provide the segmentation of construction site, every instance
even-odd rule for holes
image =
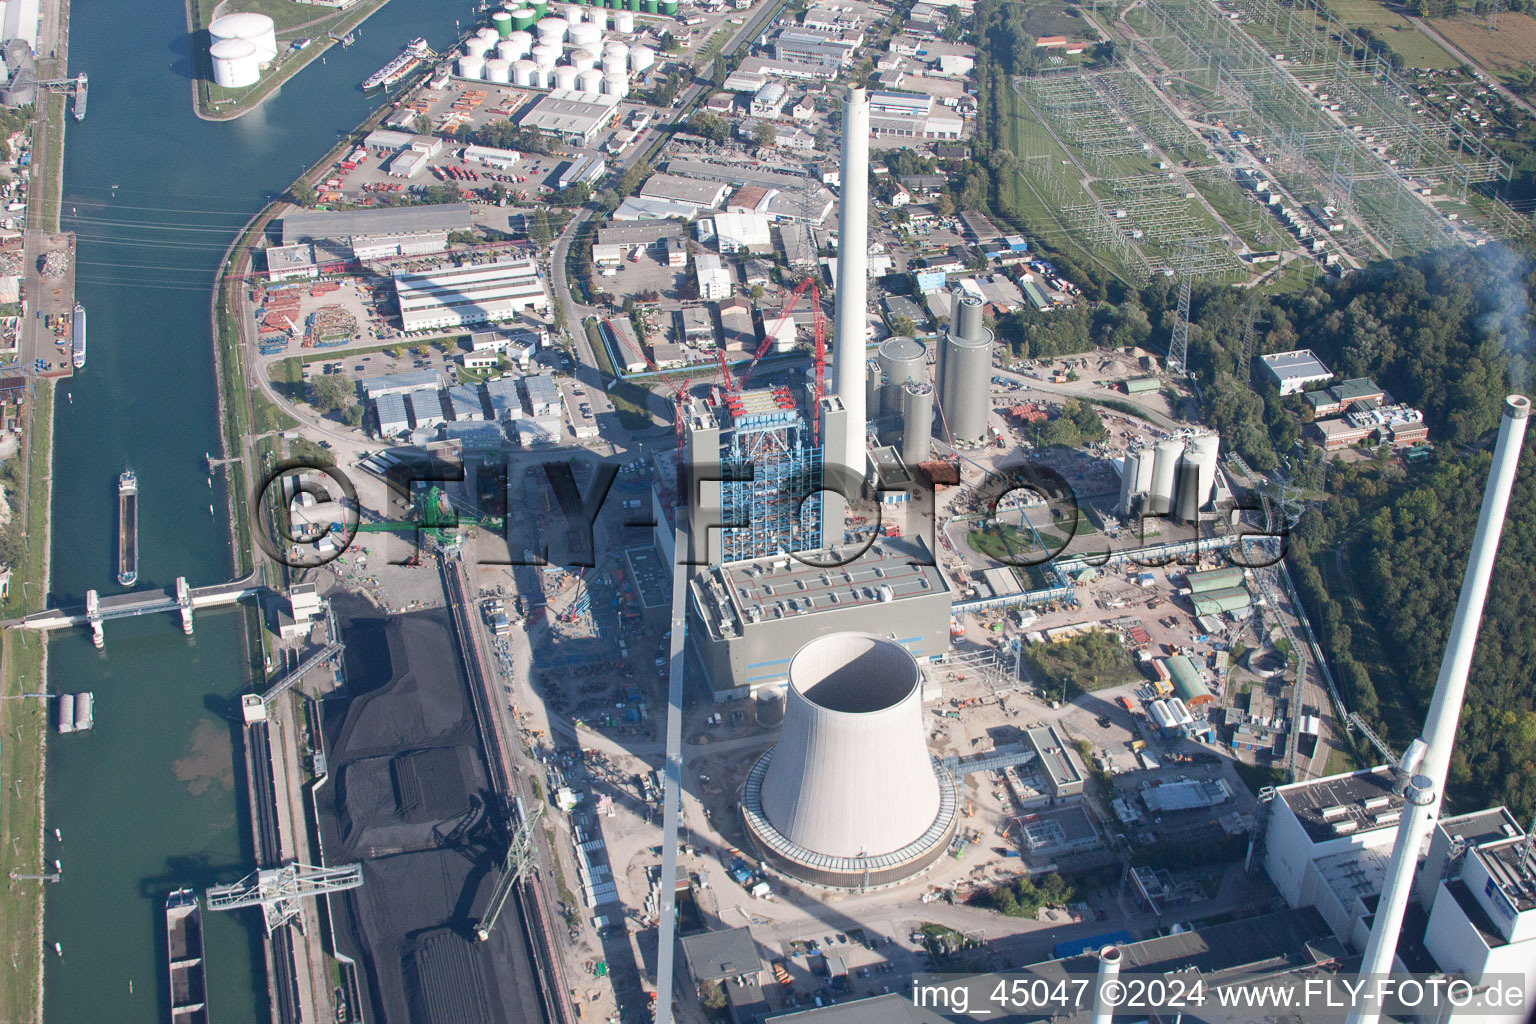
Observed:
[[[1418,101],[1416,87],[1382,57],[1364,50],[1355,35],[1326,10],[1305,2],[1287,6],[1272,0],[1151,0],[1131,6],[1111,27],[1131,51],[1123,66],[1096,73],[1063,66],[1013,80],[1010,144],[1019,158],[1027,206],[1055,220],[1084,250],[1134,282],[1158,272],[1236,282],[1302,274],[1304,279],[1382,258],[1406,256],[1450,243],[1477,245],[1511,232],[1520,217],[1494,194],[1512,170],[1487,144],[1483,127],[1442,117]]]

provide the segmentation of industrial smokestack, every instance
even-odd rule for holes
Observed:
[[[861,87],[852,88],[844,105],[841,168],[838,269],[834,345],[835,393],[840,397],[847,414],[841,435],[826,438],[826,462],[844,466],[851,473],[849,480],[862,479],[865,467],[866,402],[865,389],[867,296],[869,106],[866,91]]]
[[[1390,975],[1406,906],[1412,889],[1412,870],[1417,861],[1420,836],[1432,820],[1434,807],[1438,801],[1435,786],[1427,776],[1414,775],[1405,793],[1406,814],[1400,823],[1393,850],[1392,862],[1377,904],[1376,914],[1360,970],[1361,976]],[[1377,1024],[1381,1016],[1380,1007],[1374,1003],[1352,1011],[1347,1024]]]
[[[1120,971],[1122,956],[1120,949],[1113,945],[1106,945],[1098,951],[1099,966],[1092,1020],[1092,1024],[1112,1024],[1115,1003],[1105,998],[1104,990],[1107,983],[1116,979]]]
[[[1502,420],[1464,580],[1422,738],[1428,745],[1420,771],[1433,781],[1438,793],[1429,818],[1436,816],[1447,777],[1449,763],[1465,692],[1475,643],[1528,422],[1530,402],[1523,394],[1506,396]]]
[[[1403,768],[1410,770],[1422,747],[1423,757],[1406,793],[1408,815],[1402,820],[1360,971],[1365,975],[1384,975],[1390,972],[1421,844],[1438,816],[1457,726],[1464,699],[1472,655],[1515,477],[1531,404],[1524,395],[1508,395],[1460,596],[1422,737],[1405,754]],[[1350,1015],[1350,1024],[1373,1024],[1380,1019],[1379,1010],[1363,1010]]]

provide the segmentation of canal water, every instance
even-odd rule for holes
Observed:
[[[242,224],[372,109],[356,84],[417,34],[439,49],[454,42],[456,17],[469,26],[469,5],[431,0],[393,0],[367,22],[357,43],[304,70],[258,111],[232,123],[201,122],[191,113],[189,44],[182,0],[150,0],[125,7],[105,0],[76,0],[71,6],[70,73],[90,73],[89,118],[67,128],[62,227],[78,232],[78,293],[90,316],[89,359],[85,371],[61,387],[56,402],[51,603],[80,604],[87,590],[115,593],[116,477],[131,466],[139,478],[140,586],[169,586],[181,575],[195,586],[228,580],[233,572],[221,475],[210,482],[204,458],[220,446],[209,318],[212,275]],[[229,720],[235,695],[252,687],[241,651],[242,614],[232,610],[199,615],[193,639],[169,615],[108,623],[105,652],[97,652],[83,633],[64,633],[50,645],[50,690],[96,693],[94,731],[49,739],[46,857],[62,863],[62,880],[47,891],[45,1013],[50,1022],[159,1022],[169,1017],[162,907],[170,889],[236,880],[253,869],[243,773],[232,757],[240,738]],[[222,1024],[266,1021],[267,998],[257,917],[205,913],[210,1010]]]

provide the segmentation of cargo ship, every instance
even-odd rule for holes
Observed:
[[[182,888],[170,894],[166,903],[167,954],[170,986],[172,1024],[208,1024],[203,936],[201,926],[200,902],[191,888]]]
[[[117,580],[121,586],[132,586],[137,580],[137,485],[135,472],[128,470],[120,475],[118,487],[119,503],[119,562]]]
[[[77,76],[74,93],[72,113],[75,120],[79,122],[85,120],[87,105],[87,92],[88,82],[87,75],[83,72]]]
[[[362,88],[366,91],[382,87],[386,88],[396,83],[416,69],[431,52],[424,38],[416,37],[396,57],[362,82]]]
[[[83,368],[86,364],[87,324],[86,312],[83,305],[77,304],[74,308],[72,316],[72,358],[73,366],[77,369]]]

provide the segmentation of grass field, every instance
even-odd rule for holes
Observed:
[[[1454,68],[1460,63],[1405,18],[1377,0],[1330,0],[1329,5],[1339,19],[1351,28],[1367,28],[1380,38],[1412,68]]]
[[[1536,59],[1536,19],[1528,15],[1505,12],[1499,15],[1497,30],[1490,30],[1482,19],[1464,18],[1434,20],[1428,23],[1452,44],[1488,70],[1502,76],[1520,69],[1525,61]]]
[[[38,840],[43,829],[40,781],[43,769],[43,736],[46,725],[46,701],[18,698],[19,693],[40,689],[45,641],[41,635],[27,631],[6,631],[0,649],[0,691],[7,699],[0,703],[0,724],[4,738],[0,745],[0,769],[6,793],[0,803],[0,834],[18,841],[0,843],[0,872],[40,873]],[[36,964],[40,949],[39,925],[41,882],[11,881],[0,895],[0,956],[18,968],[0,972],[0,1019],[19,1022],[37,1020],[38,997]]]

